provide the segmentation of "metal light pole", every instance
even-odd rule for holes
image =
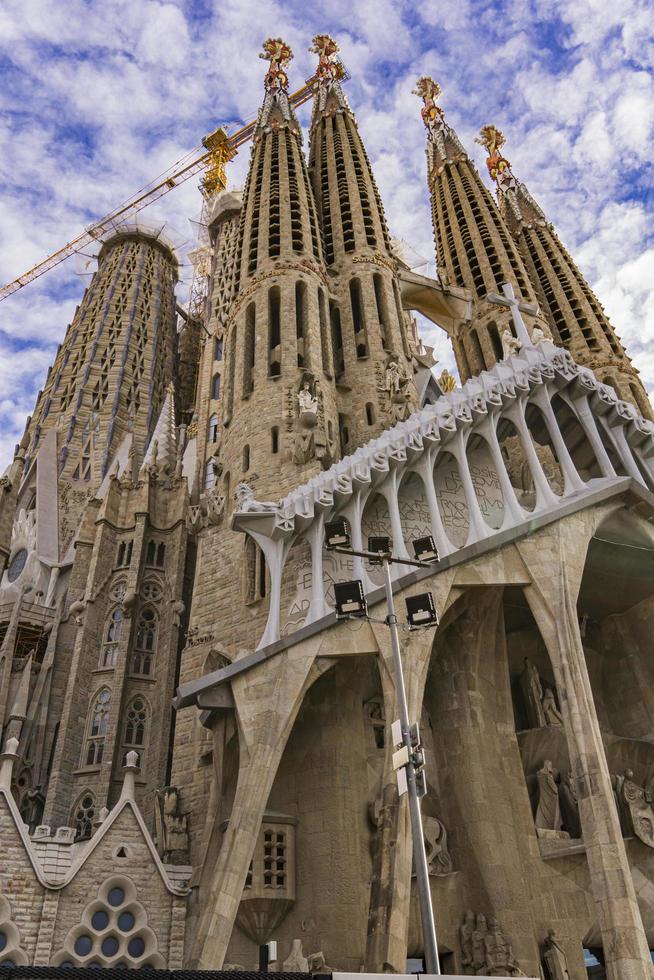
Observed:
[[[436,931],[432,903],[419,797],[417,789],[415,767],[413,762],[407,701],[394,601],[390,568],[391,564],[390,556],[383,556],[383,562],[387,608],[387,623],[390,629],[392,650],[395,670],[395,682],[403,741],[409,753],[409,759],[406,768],[413,851],[421,917],[426,973],[440,975],[440,966]]]

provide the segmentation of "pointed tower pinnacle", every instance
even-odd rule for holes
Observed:
[[[265,99],[259,111],[254,134],[255,142],[265,132],[276,130],[284,122],[301,138],[301,130],[296,116],[288,98],[288,76],[285,69],[294,57],[292,50],[281,38],[269,38],[264,43],[259,57],[271,63],[264,79]]]
[[[489,295],[502,294],[504,284],[510,284],[528,314],[527,329],[530,335],[536,327],[549,334],[546,322],[539,316],[535,292],[517,248],[492,197],[453,129],[446,123],[444,110],[436,103],[442,89],[431,77],[422,76],[413,91],[424,101],[421,113],[427,132],[428,185],[430,189],[439,278],[445,283],[467,288],[471,291],[473,302],[472,320],[462,324],[453,338],[454,350],[462,382],[504,358],[502,336],[506,330],[514,334],[511,315],[506,307],[501,311],[488,300]]]
[[[335,112],[351,111],[349,104],[340,82],[346,78],[346,71],[338,55],[339,47],[333,38],[327,34],[318,34],[313,37],[312,45],[309,51],[319,55],[319,62],[315,73],[316,87],[316,96],[314,104],[314,118],[317,113],[331,114]]]
[[[175,390],[172,381],[167,387],[165,399],[144,459],[143,467],[156,466],[161,472],[173,474],[175,468],[178,454],[175,412]]]
[[[577,363],[590,367],[601,381],[611,385],[621,398],[634,404],[645,418],[652,419],[654,415],[645,389],[620,340],[597,298],[540,207],[523,183],[515,177],[508,160],[501,152],[506,141],[503,132],[493,125],[485,125],[476,141],[489,152],[486,162],[490,176],[496,184],[500,210],[520,251],[554,335],[555,342],[568,349]]]

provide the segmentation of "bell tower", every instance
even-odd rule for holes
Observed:
[[[341,447],[344,456],[412,412],[417,406],[411,361],[414,347],[409,318],[402,308],[397,269],[381,200],[355,118],[340,84],[346,74],[338,55],[338,45],[328,34],[315,35],[311,51],[319,55],[311,129],[310,169],[323,237],[325,258],[332,291],[329,314],[334,376],[336,381]]]
[[[244,191],[240,220],[236,297],[226,318],[224,388],[221,398],[223,433],[220,453],[224,485],[232,491],[240,481],[253,482],[257,495],[278,497],[334,461],[338,453],[338,423],[328,329],[327,282],[315,206],[303,152],[300,127],[289,99],[286,69],[293,56],[287,44],[278,38],[266,40],[261,57],[270,63],[264,80],[265,96],[255,127],[251,161]]]
[[[496,184],[500,210],[519,248],[543,309],[546,313],[556,342],[567,348],[577,363],[590,367],[602,381],[614,387],[621,398],[635,404],[642,415],[649,419],[654,417],[649,399],[638,374],[600,303],[544,213],[523,183],[516,178],[502,150],[506,141],[502,132],[493,125],[485,125],[477,141],[486,148],[489,174]]]
[[[487,300],[488,293],[501,293],[504,282],[513,285],[522,302],[536,306],[536,294],[520,254],[497,207],[455,132],[446,121],[444,110],[436,103],[442,89],[431,77],[421,77],[413,93],[421,97],[424,104],[421,113],[428,134],[427,151],[428,175],[439,279],[444,283],[470,289],[473,301],[472,321],[463,324],[453,339],[454,351],[462,382],[488,368],[503,358],[502,334],[506,331],[513,332],[510,313],[499,308]],[[536,313],[527,318],[527,328],[530,334],[536,326],[546,330],[546,324]]]

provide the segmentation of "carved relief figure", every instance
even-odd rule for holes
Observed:
[[[237,487],[235,493],[235,498],[238,512],[245,513],[271,512],[277,509],[278,503],[267,501],[257,501],[254,496],[254,492],[247,482],[241,482]]]
[[[155,813],[157,848],[161,857],[164,862],[183,863],[188,860],[189,839],[186,815],[181,813],[179,806],[179,796],[177,788],[172,786],[167,786],[156,793],[157,806]]]
[[[484,941],[486,967],[489,976],[525,976],[514,957],[511,945],[501,931],[499,923],[496,918],[490,918],[488,928]]]
[[[312,392],[310,382],[304,381],[300,390],[298,393],[297,398],[301,420],[306,424],[305,416],[313,416],[313,425],[317,418],[318,406],[318,402],[314,393]]]
[[[624,836],[636,836],[645,844],[650,847],[654,847],[654,811],[650,794],[632,779],[634,775],[632,769],[625,769],[624,774],[620,776],[614,777],[614,786],[618,802],[618,810]]]
[[[535,825],[539,830],[554,831],[559,831],[561,824],[558,789],[555,778],[555,773],[551,760],[545,760],[543,768],[537,772],[538,790],[538,803],[535,818]]]
[[[570,980],[570,975],[567,966],[567,962],[565,954],[559,942],[554,930],[550,929],[543,948],[543,958],[547,971],[550,980]]]
[[[475,928],[475,913],[469,908],[465,914],[464,921],[460,928],[461,962],[465,975],[473,975],[473,935]]]
[[[452,861],[448,848],[447,831],[444,825],[438,818],[431,816],[423,816],[423,833],[429,874],[440,876],[450,874],[453,868]]]
[[[520,686],[527,715],[527,722],[530,728],[537,728],[544,727],[546,723],[542,703],[543,694],[541,682],[537,668],[530,662],[528,658],[524,658],[524,668],[520,678]]]
[[[546,724],[556,726],[563,726],[563,719],[556,705],[555,697],[551,688],[547,687],[543,696],[542,705],[543,712]]]
[[[561,775],[559,786],[559,799],[562,827],[571,837],[576,839],[581,838],[582,835],[577,798],[572,770],[568,770],[568,772]]]
[[[507,359],[518,354],[522,345],[518,338],[514,336],[510,330],[507,328],[502,332],[501,339],[502,343],[503,359]]]
[[[476,918],[476,925],[472,935],[472,975],[484,975],[486,972],[486,956],[485,941],[488,929],[485,914],[479,913]]]

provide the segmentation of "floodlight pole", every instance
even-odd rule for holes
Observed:
[[[437,939],[431,895],[419,797],[417,789],[415,767],[413,761],[407,701],[393,593],[391,574],[391,556],[383,556],[384,580],[388,614],[387,623],[390,629],[395,675],[395,682],[403,741],[408,750],[409,758],[406,770],[413,851],[422,927],[425,967],[428,974],[441,975]]]

